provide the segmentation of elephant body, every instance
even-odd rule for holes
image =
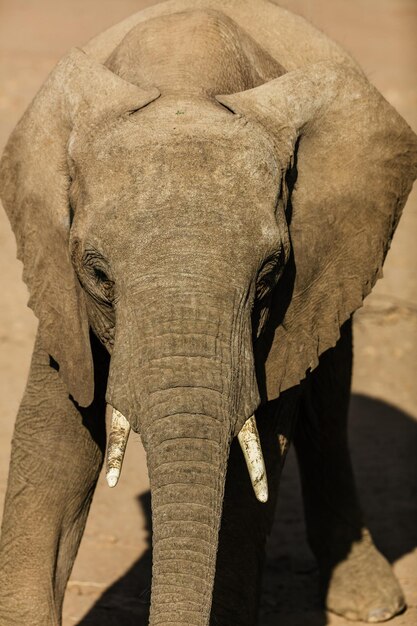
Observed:
[[[403,608],[402,593],[385,559],[378,553],[364,524],[353,481],[346,432],[352,356],[351,317],[377,279],[403,206],[417,172],[417,139],[404,121],[367,80],[353,58],[300,18],[264,0],[171,0],[134,15],[68,55],[58,64],[13,132],[1,161],[0,176],[3,202],[12,224],[39,328],[28,383],[16,423],[0,550],[0,623],[6,625],[59,625],[64,591],[80,541],[105,450],[105,405],[114,407],[108,455],[120,465],[129,428],[140,434],[147,453],[153,513],[153,573],[150,625],[255,625],[265,541],[272,519],[282,464],[290,441],[295,443],[302,475],[309,540],[319,565],[327,607],[348,617],[382,622]]]

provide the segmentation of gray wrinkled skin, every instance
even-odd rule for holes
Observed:
[[[0,549],[0,623],[5,626],[50,626],[59,624],[64,591],[82,534],[105,447],[104,414],[106,400],[126,417],[134,431],[140,433],[147,452],[153,511],[153,574],[150,626],[255,625],[265,540],[272,518],[281,468],[289,441],[296,445],[302,477],[309,541],[318,561],[326,606],[345,617],[373,622],[388,619],[404,607],[403,595],[384,557],[378,553],[364,524],[354,485],[346,436],[352,353],[350,318],[376,281],[417,170],[417,139],[405,122],[370,84],[359,67],[341,48],[301,19],[264,0],[171,0],[136,14],[62,58],[13,132],[0,165],[2,201],[12,224],[39,328],[29,379],[16,422]],[[255,500],[235,436],[256,410],[271,495],[266,506]]]

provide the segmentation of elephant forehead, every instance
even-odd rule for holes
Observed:
[[[181,122],[146,126],[142,123],[123,123],[111,128],[108,133],[97,133],[84,149],[83,158],[84,165],[78,169],[90,202],[99,203],[105,198],[117,203],[135,199],[137,207],[145,210],[193,198],[206,204],[211,202],[237,206],[255,201],[269,206],[274,203],[281,174],[270,139],[248,123],[236,119],[231,123],[185,123]]]
[[[159,110],[141,113],[109,126],[105,132],[96,132],[85,141],[73,146],[73,157],[76,163],[76,184],[81,202],[76,202],[74,232],[117,264],[121,274],[128,271],[126,264],[140,256],[141,267],[161,262],[162,256],[173,272],[190,263],[206,274],[221,266],[236,267],[244,261],[249,273],[268,252],[280,245],[275,213],[276,202],[280,186],[281,172],[274,153],[274,147],[268,135],[244,119],[218,108],[207,114],[176,104],[185,115],[173,113],[172,107],[161,116]],[[203,250],[212,251],[204,257]]]

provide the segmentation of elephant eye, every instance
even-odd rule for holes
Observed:
[[[95,288],[92,293],[93,297],[99,294],[104,296],[105,303],[112,303],[114,296],[114,283],[109,278],[105,271],[100,267],[95,266],[92,267],[93,279],[95,283]]]
[[[97,252],[91,250],[84,253],[83,264],[82,281],[84,286],[90,295],[96,300],[105,305],[111,306],[114,299],[114,281],[109,277],[106,262],[102,256]]]
[[[256,297],[257,301],[261,301],[271,294],[278,281],[284,267],[284,261],[281,249],[277,251],[267,258],[258,274],[256,288]]]
[[[272,281],[265,278],[266,279],[258,280],[256,292],[256,297],[258,301],[262,300],[268,296],[273,288]]]
[[[97,280],[97,282],[101,283],[105,283],[110,282],[108,277],[106,273],[100,268],[94,266],[93,271]]]

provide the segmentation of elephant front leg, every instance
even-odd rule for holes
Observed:
[[[271,506],[270,500],[265,505],[256,500],[239,443],[235,440],[232,445],[229,458],[216,567],[216,574],[210,624],[214,626],[229,626],[234,623],[243,626],[255,626],[257,619],[261,577],[264,559],[264,550],[267,527],[268,512]]]
[[[267,537],[271,530],[277,498],[279,481],[287,449],[291,440],[296,417],[299,398],[298,389],[293,389],[283,393],[279,399],[260,408],[256,413],[256,417],[267,474],[269,497],[266,503],[259,502],[255,496],[240,445],[236,438],[232,443],[228,464],[216,569],[216,575],[210,624],[214,626],[255,626],[257,622],[265,557],[265,546]]]
[[[373,622],[385,621],[400,611],[404,606],[404,599],[398,583],[387,561],[377,550],[365,525],[355,486],[347,439],[347,418],[350,392],[352,357],[352,335],[351,320],[341,328],[341,338],[336,346],[322,355],[319,366],[309,377],[303,386],[304,390],[294,441],[301,473],[308,539],[319,565],[325,602],[328,609],[349,619]]]
[[[107,358],[97,341],[93,339],[96,367],[100,372],[96,381],[96,399],[88,409],[78,409],[70,399],[53,363],[42,349],[39,337],[35,346],[27,387],[16,420],[0,544],[0,623],[4,626],[56,626],[60,624],[63,596],[83,532],[93,493],[102,462],[105,439],[104,398]]]

